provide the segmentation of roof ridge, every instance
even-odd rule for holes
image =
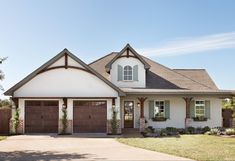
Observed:
[[[206,69],[200,68],[185,68],[187,69],[183,68],[178,68],[174,69],[171,70],[205,70],[206,72]]]
[[[154,63],[155,63],[173,72],[186,78],[196,83],[206,87],[210,89],[212,89],[212,88],[207,86],[204,84],[198,82],[182,74],[175,71],[175,70],[165,66],[159,63],[158,63],[155,61],[149,58],[142,55],[141,56],[153,62]]]
[[[104,58],[113,54],[117,54],[119,52],[112,52],[108,54],[106,54],[106,55],[99,58],[95,60],[88,64],[88,66],[89,66],[95,63]]]

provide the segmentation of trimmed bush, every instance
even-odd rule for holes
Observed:
[[[212,135],[216,135],[220,133],[220,130],[217,128],[212,128],[210,131],[211,136]]]
[[[179,134],[186,134],[186,129],[182,128],[178,128],[177,131]]]
[[[195,128],[191,126],[189,127],[187,127],[186,130],[189,134],[194,134],[195,132]]]
[[[228,129],[225,130],[226,135],[235,135],[235,128],[230,128]]]
[[[210,127],[209,126],[205,126],[202,130],[203,130],[203,133],[205,133],[209,131],[210,131]]]
[[[167,130],[165,129],[161,129],[160,134],[160,136],[167,136]]]
[[[177,128],[173,127],[166,127],[166,129],[167,135],[171,135],[169,136],[174,135],[178,135],[178,133]]]

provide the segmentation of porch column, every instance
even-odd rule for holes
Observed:
[[[147,98],[148,97],[139,97],[138,99],[140,103],[140,132],[143,132],[145,128],[145,124],[144,111],[144,103]]]
[[[191,100],[194,98],[190,97],[183,97],[184,101],[185,99],[186,105],[186,111],[185,124],[185,128],[189,126],[190,126],[191,121],[190,114],[190,106]]]

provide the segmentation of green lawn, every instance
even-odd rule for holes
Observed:
[[[6,139],[6,137],[4,136],[0,136],[0,141]]]
[[[122,138],[116,139],[120,142],[129,145],[146,149],[161,152],[170,154],[183,157],[194,159],[199,161],[212,160],[235,160],[235,138],[224,138],[216,136],[202,135],[182,135],[181,137],[177,138],[173,137],[159,138]]]

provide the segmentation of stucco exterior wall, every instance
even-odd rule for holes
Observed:
[[[210,119],[206,120],[208,121],[198,122],[193,121],[188,125],[195,127],[202,127],[206,126],[213,127],[222,127],[223,122],[222,113],[222,100],[217,98],[209,98],[197,97],[193,99],[196,100],[210,100]]]
[[[14,92],[14,97],[117,97],[118,93],[104,82],[94,75],[88,72],[82,70],[74,69],[68,69],[60,68],[58,69],[50,70],[46,72],[42,73],[38,75],[28,82],[23,86]]]
[[[144,66],[141,61],[140,61],[136,58],[128,57],[130,58],[124,57],[120,58],[119,58],[112,64],[112,68],[110,72],[111,78],[111,82],[117,86],[120,87],[145,87],[146,85],[146,72]],[[123,67],[127,65],[131,66],[132,67],[136,65],[138,65],[138,81],[118,81],[117,76],[118,78],[118,65],[121,65]]]

